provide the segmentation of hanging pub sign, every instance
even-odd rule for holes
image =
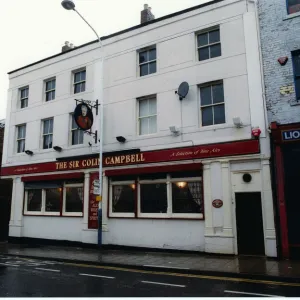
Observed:
[[[77,105],[74,112],[74,118],[75,122],[79,128],[83,130],[90,130],[93,124],[93,114],[91,109],[88,105],[84,103],[81,103]]]

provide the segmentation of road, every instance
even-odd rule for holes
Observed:
[[[74,263],[66,263],[0,256],[0,297],[149,297],[153,296],[158,297],[244,297],[300,296],[300,284],[279,282],[271,282],[237,278],[224,278],[208,276],[167,273],[158,270],[157,272],[141,270],[137,269],[133,270],[122,268],[83,265]]]

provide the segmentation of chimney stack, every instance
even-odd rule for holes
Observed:
[[[67,41],[66,41],[64,46],[62,48],[62,52],[65,52],[74,48],[74,46],[71,42],[71,44]]]
[[[148,4],[144,4],[144,10],[141,11],[141,24],[148,22],[155,19],[155,17],[152,13],[151,11],[151,7],[148,6]]]

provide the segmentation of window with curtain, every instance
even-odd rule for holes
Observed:
[[[203,219],[203,209],[202,172],[200,170],[193,172],[180,172],[168,174],[162,173],[140,175],[135,177],[134,181],[123,183],[110,180],[110,217],[130,217],[153,218],[188,218]],[[137,186],[132,189],[133,182],[137,182]],[[136,199],[134,196],[136,191]]]
[[[292,14],[295,13],[300,12],[300,0],[287,0],[287,6],[288,14]]]

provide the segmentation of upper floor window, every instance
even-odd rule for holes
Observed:
[[[29,87],[25,87],[20,89],[20,98],[21,108],[25,108],[28,107],[28,99],[29,91]]]
[[[197,41],[198,55],[199,61],[201,61],[216,57],[221,56],[221,49],[220,34],[220,30],[218,27],[217,29],[213,29],[209,31],[201,33],[197,35]]]
[[[84,136],[84,132],[82,130],[78,129],[78,127],[74,119],[74,117],[75,116],[71,115],[72,122],[71,129],[71,133],[72,139],[71,144],[74,145],[83,144]]]
[[[300,0],[287,0],[287,6],[288,14],[292,14],[295,13],[300,12]]]
[[[139,127],[139,134],[141,135],[152,134],[157,132],[157,108],[156,97],[154,96],[147,98],[138,100],[139,108],[139,121],[138,119]]]
[[[43,123],[43,138],[42,136],[43,142],[43,149],[49,149],[53,147],[53,118],[42,121],[44,122]]]
[[[300,50],[298,50],[292,52],[292,58],[293,62],[294,76],[295,85],[296,99],[299,100],[300,100]]]
[[[21,153],[25,152],[25,148],[26,132],[26,125],[21,125],[17,126],[17,153]]]
[[[144,76],[147,75],[154,73],[156,73],[157,68],[156,53],[156,47],[154,47],[147,50],[139,52],[139,64],[140,76]]]
[[[56,80],[55,78],[53,79],[47,80],[45,83],[45,87],[46,101],[50,101],[55,99]]]
[[[208,84],[200,87],[200,100],[201,118],[202,126],[207,126],[225,123],[225,110],[224,97],[223,82],[217,82],[215,83]]]
[[[74,75],[74,94],[84,92],[86,87],[86,70],[80,70],[82,71],[75,72]]]

